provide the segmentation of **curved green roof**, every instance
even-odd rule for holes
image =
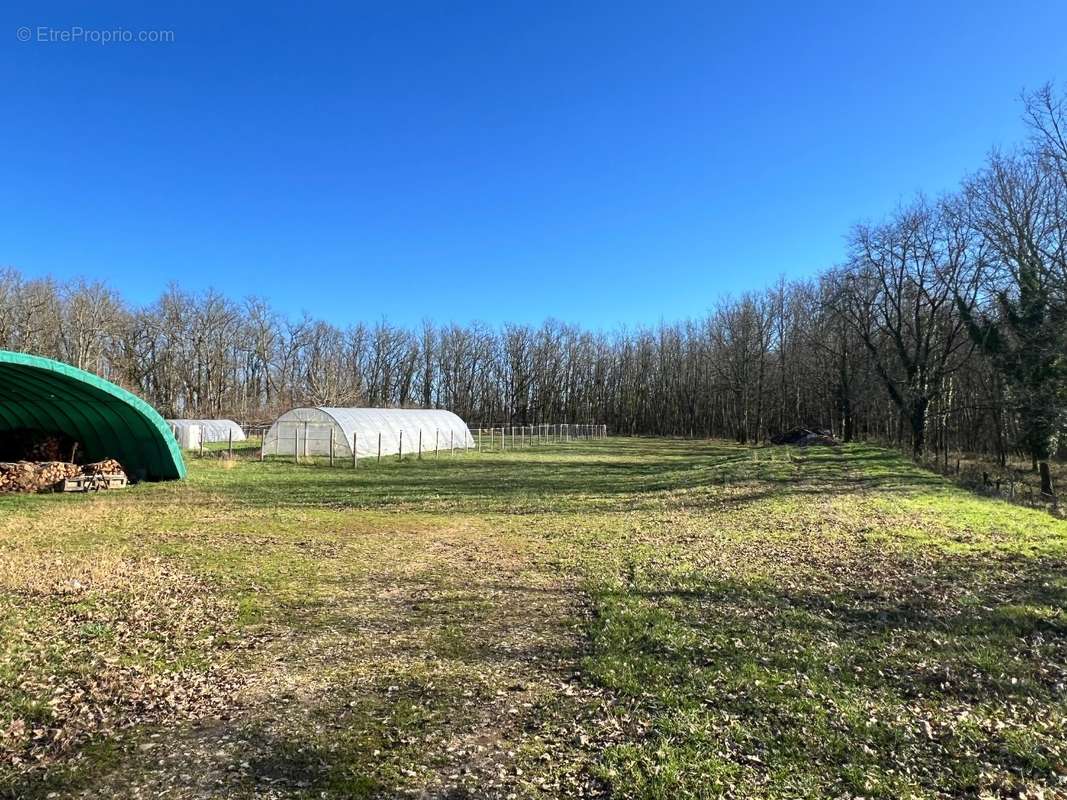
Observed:
[[[187,473],[176,441],[162,417],[147,403],[133,394],[95,375],[68,365],[42,357],[0,350],[0,432],[19,429],[33,429],[69,435],[80,443],[85,458],[92,461],[114,458],[121,462],[131,478],[149,480],[181,479]]]

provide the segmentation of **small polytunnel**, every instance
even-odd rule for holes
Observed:
[[[183,440],[182,431],[198,426],[200,433],[200,438],[204,443],[232,441],[237,442],[246,441],[246,434],[239,424],[229,419],[167,419],[167,423],[179,441]]]

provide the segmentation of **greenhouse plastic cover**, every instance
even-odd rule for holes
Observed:
[[[168,419],[167,422],[178,437],[178,428],[185,428],[193,426],[200,426],[202,441],[206,443],[215,442],[228,442],[231,433],[233,442],[245,441],[246,436],[242,428],[234,421],[227,419]]]
[[[160,415],[142,399],[98,376],[65,364],[42,357],[0,350],[0,435],[9,430],[32,429],[68,435],[81,444],[80,452],[86,461],[116,458],[133,479],[162,480],[185,477],[185,466],[176,442]]]
[[[270,428],[262,444],[266,455],[299,455],[320,456],[329,455],[332,441],[334,456],[352,456],[351,447],[355,434],[359,457],[377,456],[380,433],[382,456],[400,452],[402,431],[404,453],[415,453],[419,447],[419,437],[421,432],[423,452],[474,447],[474,441],[466,424],[454,412],[438,409],[406,409],[305,407],[294,409],[281,416]]]

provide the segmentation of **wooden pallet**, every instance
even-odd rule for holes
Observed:
[[[127,476],[118,474],[102,474],[89,476],[79,476],[62,481],[57,484],[57,490],[65,492],[88,492],[128,487]]]

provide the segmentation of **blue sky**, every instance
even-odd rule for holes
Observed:
[[[844,233],[857,220],[877,218],[920,189],[935,196],[977,167],[990,148],[1023,138],[1018,94],[1050,80],[1067,81],[1067,3],[718,4],[708,3],[310,3],[271,8],[261,3],[150,8],[154,4],[15,4],[0,9],[0,82],[5,120],[0,127],[0,263],[34,275],[105,277],[135,303],[150,301],[172,280],[192,290],[213,286],[236,298],[256,293],[294,316],[304,310],[340,324],[385,317],[397,323],[560,319],[603,328],[699,316],[721,295],[766,286],[780,275],[807,276],[842,258]],[[38,41],[77,26],[85,30],[173,30],[173,42],[153,44]],[[18,41],[19,26],[31,29],[31,42]]]

